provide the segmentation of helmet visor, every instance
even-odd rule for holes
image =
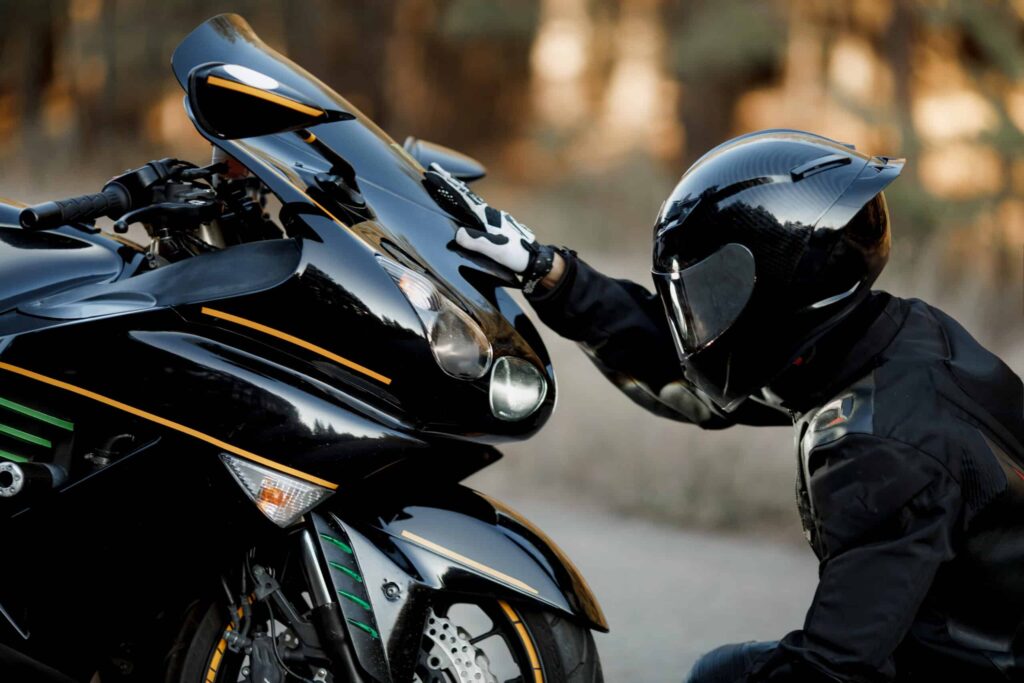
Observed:
[[[681,270],[674,260],[670,272],[653,271],[653,276],[657,290],[665,306],[678,350],[683,358],[705,347],[730,328],[740,315],[751,297],[755,280],[755,262],[751,251],[741,244],[729,243],[705,258]]]

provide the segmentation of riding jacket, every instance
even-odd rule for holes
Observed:
[[[1024,388],[1020,379],[953,319],[925,303],[874,292],[805,357],[732,413],[725,415],[686,382],[660,300],[638,284],[604,276],[568,252],[565,276],[556,286],[528,297],[541,319],[558,334],[577,341],[605,375],[636,402],[659,415],[717,430],[737,424],[795,426],[798,504],[805,534],[819,561],[819,585],[803,625],[755,663],[745,681],[1024,680]]]

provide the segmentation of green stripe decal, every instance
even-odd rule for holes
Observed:
[[[39,445],[48,448],[52,447],[52,443],[48,440],[28,433],[23,431],[6,425],[0,424],[0,432],[29,443]]]
[[[374,639],[379,639],[379,634],[375,629],[368,625],[364,623],[351,619],[347,619],[346,621],[351,624],[361,629],[371,635]]]
[[[61,419],[36,410],[10,400],[0,397],[0,407],[13,411],[72,432],[74,428],[73,423]]]
[[[12,453],[6,451],[0,450],[0,458],[2,458],[16,462],[21,463],[29,462],[28,458]]]
[[[362,583],[363,581],[362,577],[356,572],[349,568],[337,563],[330,561],[327,562],[332,568],[340,571],[346,574],[354,580],[358,582]]]
[[[371,610],[372,608],[370,604],[364,600],[356,596],[341,590],[337,590],[338,594],[354,602],[362,607],[367,610]]]
[[[348,554],[354,554],[353,549],[347,544],[340,540],[325,534],[320,534],[321,538],[330,542],[338,547]]]

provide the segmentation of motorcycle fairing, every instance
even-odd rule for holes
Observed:
[[[88,284],[113,281],[121,274],[125,262],[114,252],[82,239],[50,232],[28,232],[18,228],[0,227],[0,269],[3,273],[0,283],[0,312],[8,311],[24,303]]]
[[[605,633],[609,628],[596,598],[575,566],[544,533],[502,503],[460,485],[446,484],[410,491],[398,507],[371,515],[352,501],[328,503],[309,517],[329,566],[325,574],[336,591],[364,591],[355,596],[371,605],[371,610],[342,594],[337,601],[350,625],[354,620],[372,626],[372,634],[358,626],[350,629],[361,665],[379,682],[410,680],[427,611],[436,593],[444,592],[516,602],[530,601],[553,609]],[[337,564],[359,573],[359,582]],[[351,554],[339,548],[336,539],[351,549]]]
[[[207,63],[234,63],[266,74],[326,107],[350,113],[354,119],[314,125],[316,143],[306,143],[302,135],[291,132],[234,140],[220,140],[197,125],[200,134],[238,160],[268,185],[284,204],[285,227],[294,234],[313,235],[333,249],[357,249],[350,238],[355,237],[371,255],[379,252],[400,261],[410,261],[446,286],[446,292],[459,301],[487,332],[535,360],[554,382],[543,344],[531,350],[517,338],[517,332],[495,309],[496,287],[516,285],[514,274],[492,262],[451,248],[457,225],[432,199],[422,185],[423,168],[399,145],[337,93],[262,42],[240,16],[228,14],[215,17],[193,31],[181,42],[172,59],[175,74],[184,88],[193,69]],[[329,176],[343,178],[345,190],[340,197],[336,186],[324,181]],[[517,306],[518,315],[510,316],[518,328],[528,326]],[[195,122],[191,104],[186,97],[186,109]]]
[[[75,287],[71,290],[25,302],[18,308],[21,312],[35,317],[56,320],[77,320],[160,307],[178,306],[193,303],[211,301],[264,291],[280,284],[296,273],[299,268],[301,252],[296,240],[285,239],[254,242],[235,246],[228,250],[212,252],[167,265],[161,268],[115,282],[104,282]],[[0,335],[25,330],[7,329],[0,321]],[[52,266],[52,258],[48,254],[46,258]]]

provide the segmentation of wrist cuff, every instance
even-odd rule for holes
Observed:
[[[560,254],[565,262],[565,270],[559,281],[553,286],[549,288],[538,288],[525,293],[528,300],[533,304],[547,304],[561,297],[563,293],[569,291],[575,278],[577,270],[577,257],[575,252],[565,247],[550,247],[552,254],[552,264],[554,252]]]

